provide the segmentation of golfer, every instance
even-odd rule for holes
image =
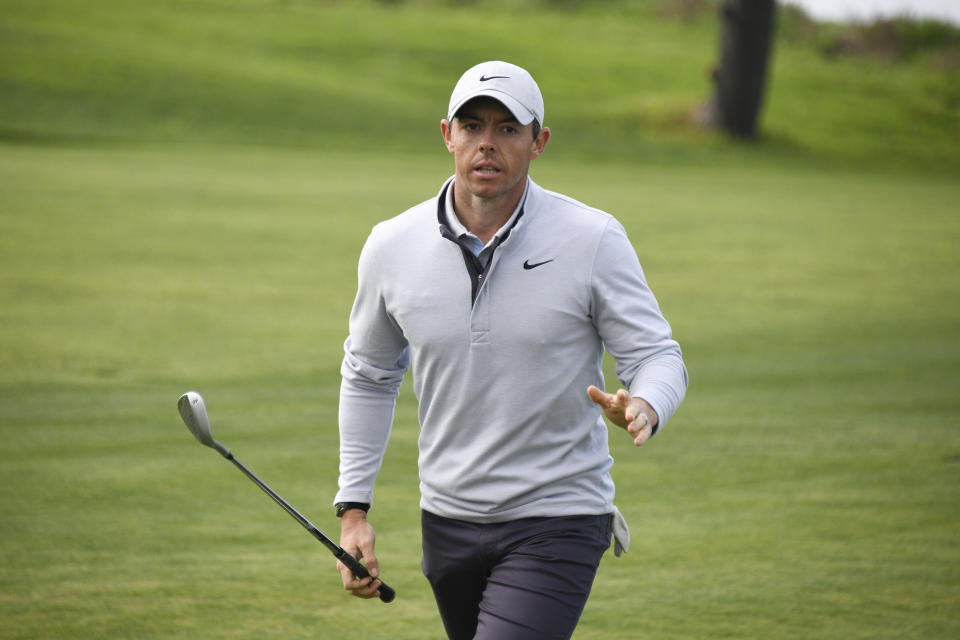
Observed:
[[[455,85],[440,133],[455,163],[455,174],[443,183],[436,196],[374,227],[359,257],[359,282],[345,346],[340,397],[340,478],[335,503],[342,519],[340,544],[378,576],[374,530],[367,518],[392,424],[398,387],[409,368],[419,406],[419,463],[424,574],[432,586],[446,633],[453,640],[493,640],[569,638],[582,614],[601,557],[614,536],[617,553],[628,545],[628,530],[615,506],[605,415],[641,446],[668,421],[685,395],[687,376],[680,350],[644,278],[638,258],[621,225],[612,216],[536,185],[528,175],[531,162],[542,154],[552,133],[543,125],[544,103],[538,86],[527,70],[494,60],[470,68]],[[377,579],[358,580],[340,564],[345,590],[368,599],[379,594]],[[614,357],[623,390],[605,393],[601,365],[605,348]],[[645,492],[645,487],[623,487],[626,492]]]

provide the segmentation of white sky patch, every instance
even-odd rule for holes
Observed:
[[[960,26],[960,0],[781,0],[782,3],[798,5],[804,9],[808,14],[817,19],[839,22],[854,21],[869,21],[879,17],[887,18],[892,17],[935,18]]]

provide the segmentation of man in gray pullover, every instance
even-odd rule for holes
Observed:
[[[665,425],[684,397],[688,377],[679,351],[623,228],[612,216],[536,185],[528,176],[530,162],[542,154],[551,133],[543,124],[544,105],[540,90],[530,74],[515,65],[493,60],[467,70],[455,87],[440,132],[455,162],[455,173],[434,197],[373,228],[359,259],[359,284],[345,347],[340,398],[340,480],[335,502],[341,519],[341,546],[365,562],[374,578],[359,580],[340,564],[345,589],[359,597],[377,596],[379,564],[374,551],[374,531],[366,517],[389,436],[399,384],[410,367],[419,404],[419,452],[424,572],[434,591],[446,632],[453,639],[569,638],[589,595],[599,561],[614,535],[619,550],[628,544],[628,531],[616,507],[604,416],[627,431],[639,446]],[[602,360],[605,349],[613,356],[623,388],[612,395],[603,391]]]

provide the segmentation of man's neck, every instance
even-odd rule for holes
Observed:
[[[496,233],[511,217],[522,197],[526,187],[526,178],[517,184],[517,188],[497,198],[482,198],[471,195],[465,188],[458,188],[458,183],[454,181],[452,196],[454,212],[460,221],[469,232],[476,236],[486,245]]]

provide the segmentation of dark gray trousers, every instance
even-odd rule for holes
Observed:
[[[423,571],[432,587],[449,640],[566,640],[572,635],[587,600],[601,557],[611,542],[611,515],[531,518],[496,524],[479,524],[448,519],[423,511],[422,515]]]

